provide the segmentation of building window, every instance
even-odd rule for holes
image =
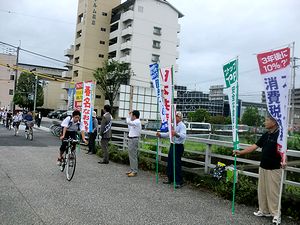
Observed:
[[[14,75],[10,75],[10,80],[14,80]]]
[[[153,34],[160,36],[161,34],[161,28],[159,27],[154,27]]]
[[[152,54],[152,62],[159,62],[159,60],[160,56],[155,54]]]
[[[106,32],[106,28],[101,28],[101,31]]]
[[[97,99],[101,99],[101,95],[97,95],[95,96]]]
[[[78,16],[77,24],[81,23],[83,20],[83,13]]]
[[[80,48],[80,44],[77,44],[75,47],[75,51],[78,51]]]
[[[142,6],[138,6],[138,12],[143,13],[143,11],[144,7]]]
[[[79,57],[76,57],[74,60],[75,65],[76,64],[79,63]]]
[[[100,41],[100,44],[105,45],[105,41]]]
[[[9,89],[9,95],[13,95],[13,89]]]
[[[73,75],[74,77],[78,77],[78,70],[74,71]]]
[[[104,16],[107,16],[108,14],[106,12],[102,12],[103,17]]]
[[[81,37],[82,33],[82,30],[79,30],[76,34],[76,38],[77,38]]]
[[[104,55],[102,54],[97,55],[100,57],[98,58],[104,58]]]
[[[159,41],[153,40],[153,48],[160,49],[161,46],[160,45],[161,42]]]

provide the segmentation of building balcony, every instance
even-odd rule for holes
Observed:
[[[112,39],[118,37],[119,35],[120,30],[118,29],[110,33],[110,36],[109,34],[110,39]]]
[[[62,74],[62,78],[71,78],[72,76],[71,71],[63,71]]]
[[[127,42],[121,44],[121,50],[124,50],[131,49],[132,45],[132,42],[131,41],[127,41]]]
[[[129,20],[133,20],[134,16],[134,11],[133,10],[129,10],[125,12],[124,12],[121,17],[121,19],[124,23],[125,22]]]
[[[66,63],[65,67],[72,68],[73,60],[70,59],[66,61]]]
[[[111,52],[117,51],[118,47],[118,44],[117,43],[109,46],[109,52],[108,50],[109,54]]]
[[[75,55],[74,54],[74,45],[71,45],[70,48],[65,50],[64,52],[64,56],[68,56],[67,57]]]
[[[68,99],[68,98],[67,94],[62,93],[61,95],[60,93],[60,100],[64,100],[67,101]]]
[[[69,89],[69,83],[67,82],[65,82],[61,84],[61,88],[64,89]]]
[[[132,35],[133,31],[132,27],[128,27],[128,28],[123,29],[121,34],[122,36],[122,37],[130,35]]]
[[[119,61],[121,62],[130,63],[131,61],[131,56],[130,55],[126,55],[126,56],[121,57]]]
[[[180,33],[181,29],[181,25],[179,24],[177,24],[177,33]]]

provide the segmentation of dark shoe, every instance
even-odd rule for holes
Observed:
[[[165,180],[164,179],[163,184],[171,184],[173,183],[169,180]]]
[[[109,162],[101,161],[97,162],[100,164],[109,164]]]

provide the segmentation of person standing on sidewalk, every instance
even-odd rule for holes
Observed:
[[[282,170],[286,165],[286,160],[282,160],[280,153],[277,150],[277,139],[279,134],[279,130],[278,125],[275,119],[271,116],[267,116],[265,120],[265,128],[268,129],[268,132],[264,133],[258,141],[254,144],[241,151],[236,151],[232,152],[238,156],[250,153],[254,151],[258,148],[262,148],[261,160],[259,169],[258,192],[258,198],[259,210],[253,214],[259,217],[273,217],[273,223],[277,223],[280,224],[281,222],[280,212],[278,212],[279,196]]]
[[[126,120],[129,129],[128,140],[128,152],[130,164],[130,170],[126,173],[128,177],[133,177],[137,175],[138,169],[138,150],[139,140],[142,128],[141,126],[141,122],[139,118],[140,116],[140,112],[136,110],[135,110],[131,112],[130,111],[128,117]]]
[[[86,154],[92,155],[90,154],[96,154],[95,141],[97,136],[98,124],[97,115],[95,111],[93,111],[92,114],[92,125],[93,129],[92,132],[89,132],[88,148],[89,148],[88,152]]]
[[[175,186],[177,189],[182,187],[183,185],[182,167],[182,163],[181,159],[184,151],[184,143],[186,139],[186,127],[184,123],[182,122],[183,116],[182,118],[182,113],[178,111],[177,113],[176,111],[176,129],[171,130],[172,137],[174,137],[175,147],[175,176],[176,186]],[[164,181],[164,184],[169,184],[173,183],[174,179],[173,152],[174,144],[171,143],[170,146],[168,156],[167,172],[168,180]],[[169,133],[163,133],[157,132],[157,137],[164,138],[165,138],[169,137]]]
[[[104,115],[102,116],[101,123],[100,131],[101,141],[101,148],[103,152],[103,161],[100,161],[97,163],[102,164],[108,164],[109,162],[109,152],[108,148],[109,142],[112,136],[112,132],[111,130],[112,124],[112,120],[111,109],[110,105],[105,105],[104,108]]]

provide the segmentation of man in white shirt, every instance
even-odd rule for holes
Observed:
[[[139,118],[140,114],[140,112],[136,110],[133,110],[135,111],[129,112],[129,116],[126,120],[129,129],[128,140],[128,150],[130,165],[130,170],[126,173],[129,177],[133,177],[137,175],[138,169],[138,149],[139,139],[141,132],[142,127],[141,126],[141,122]]]
[[[60,140],[62,140],[62,144],[60,148],[60,151],[59,156],[57,161],[57,165],[60,166],[61,164],[62,159],[63,155],[66,150],[68,143],[63,141],[65,139],[71,138],[75,140],[77,139],[76,136],[78,131],[80,131],[82,137],[82,141],[86,143],[87,145],[87,142],[85,138],[85,131],[84,127],[83,122],[80,121],[81,114],[80,111],[75,110],[72,114],[72,118],[71,116],[67,116],[63,121],[61,124],[62,128],[63,128],[61,138],[60,136]],[[75,144],[72,149],[73,150],[75,150]]]
[[[186,127],[184,123],[182,121],[182,113],[180,112],[176,112],[176,129],[171,130],[172,137],[174,137],[175,147],[175,176],[176,188],[181,188],[183,184],[182,169],[182,163],[181,158],[183,154],[184,150],[184,143],[186,139]],[[167,172],[168,180],[163,182],[166,184],[171,184],[174,180],[174,173],[173,156],[174,144],[171,143],[169,151],[168,158]],[[166,138],[169,137],[169,133],[163,133],[157,132],[157,136],[162,138]]]

